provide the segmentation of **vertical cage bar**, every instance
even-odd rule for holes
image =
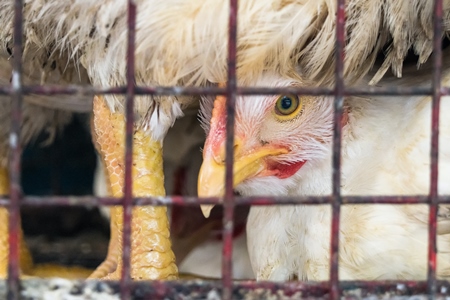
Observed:
[[[131,251],[131,233],[132,211],[132,155],[133,151],[134,107],[135,83],[134,75],[135,71],[135,43],[136,3],[132,0],[128,0],[128,28],[127,51],[127,64],[126,77],[127,81],[126,102],[126,131],[125,143],[126,147],[125,156],[125,171],[123,209],[123,258],[123,265],[120,284],[121,284],[121,299],[129,299],[131,291],[130,261]]]
[[[9,237],[8,241],[9,245],[8,276],[8,290],[7,299],[19,299],[20,294],[19,269],[20,211],[21,188],[20,185],[21,154],[20,133],[20,127],[22,114],[21,110],[23,94],[22,79],[22,53],[23,43],[22,39],[23,25],[23,0],[15,0],[14,5],[14,23],[13,36],[14,40],[13,59],[12,88],[11,101],[12,99],[11,112],[11,130],[9,138],[10,156],[9,174],[10,182],[9,230]]]
[[[337,0],[337,10],[336,41],[335,48],[336,46],[335,85],[333,141],[332,180],[333,180],[332,187],[333,198],[332,209],[331,242],[330,253],[330,299],[339,299],[340,295],[338,271],[339,267],[339,230],[341,202],[342,202],[340,189],[341,175],[341,135],[344,94],[344,81],[343,77],[345,53],[344,54],[345,36],[345,0]]]
[[[428,272],[427,276],[428,292],[429,297],[432,298],[436,295],[436,272],[437,250],[436,239],[437,223],[438,201],[438,166],[439,136],[439,118],[441,91],[442,65],[442,51],[441,47],[442,29],[442,18],[443,0],[434,0],[434,26],[433,49],[433,66],[432,89],[432,102],[431,147],[430,160],[431,158],[430,175],[430,187],[429,196],[430,200],[429,225],[428,258]]]
[[[237,87],[236,72],[237,31],[237,18],[238,0],[230,0],[229,25],[228,50],[228,62],[227,95],[226,107],[227,111],[226,134],[226,168],[224,208],[223,225],[222,278],[223,291],[222,295],[222,299],[231,299],[232,283],[232,265],[233,233],[234,198],[233,189],[233,172],[234,150],[234,137],[235,115],[236,85]]]

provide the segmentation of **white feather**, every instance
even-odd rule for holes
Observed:
[[[87,0],[59,1],[51,0],[26,0],[24,8],[24,53],[25,69],[41,71],[43,82],[49,74],[60,73],[65,74],[64,68],[85,69],[94,86],[109,87],[126,84],[127,4],[126,0],[110,0],[98,2]],[[137,0],[135,68],[135,80],[137,85],[203,85],[208,82],[222,82],[226,80],[228,49],[227,45],[229,6],[227,1],[207,0]],[[239,78],[251,82],[264,71],[276,70],[282,75],[298,72],[304,77],[317,82],[330,83],[333,79],[334,44],[336,0],[248,0],[239,2],[238,15],[238,49],[237,70]],[[384,47],[388,47],[385,61],[372,81],[377,82],[391,65],[396,75],[401,76],[402,63],[408,49],[412,46],[420,57],[419,64],[425,62],[431,53],[432,11],[432,1],[416,0],[412,6],[396,1],[350,0],[347,4],[346,78],[350,83],[359,79],[371,69],[375,62],[375,57]],[[140,122],[156,139],[162,139],[181,111],[192,99],[188,97],[157,97],[143,96],[136,99],[136,109]],[[13,2],[9,0],[0,0],[0,40],[3,45],[12,49]],[[106,95],[111,110],[123,111],[123,95]],[[445,0],[444,5],[444,32],[450,31],[450,0]],[[63,70],[51,70],[54,61]]]

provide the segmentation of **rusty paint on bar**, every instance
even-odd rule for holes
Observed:
[[[436,235],[437,231],[438,195],[438,166],[439,136],[439,114],[441,93],[442,63],[442,56],[441,41],[443,29],[442,26],[443,0],[435,0],[434,5],[434,23],[433,52],[433,69],[432,88],[433,92],[432,101],[431,148],[430,159],[431,159],[430,174],[430,182],[429,201],[430,205],[429,216],[428,265],[427,283],[428,289],[428,297],[433,298],[436,293],[436,268],[437,252]]]
[[[233,233],[234,203],[233,180],[234,139],[235,113],[235,107],[237,80],[236,78],[237,36],[237,20],[238,0],[230,0],[228,27],[228,66],[227,75],[226,98],[227,96],[226,107],[227,114],[226,123],[226,159],[225,194],[223,206],[224,207],[223,220],[223,228],[222,235],[223,239],[222,260],[222,299],[228,300],[232,298],[232,262],[233,240]]]
[[[55,85],[48,85],[36,86],[33,85],[29,86],[23,86],[23,95],[33,94],[40,95],[77,95],[84,96],[106,94],[126,94],[126,86],[105,88],[97,88],[90,86],[85,86],[69,85],[65,86]],[[432,88],[409,86],[385,86],[381,87],[373,86],[368,87],[349,87],[344,90],[344,96],[365,96],[369,95],[376,96],[398,96],[413,95],[424,96],[433,94]],[[200,95],[227,95],[227,90],[223,88],[213,87],[176,86],[168,87],[159,86],[155,87],[137,86],[135,89],[135,95]],[[281,93],[285,93],[316,96],[327,95],[334,95],[334,89],[323,87],[238,87],[236,90],[236,95],[277,95]],[[11,95],[12,91],[11,86],[0,86],[0,95]],[[443,87],[441,90],[441,95],[450,95],[450,87]]]
[[[342,133],[341,135],[344,94],[344,63],[345,55],[344,51],[345,43],[345,0],[337,0],[336,29],[336,42],[335,46],[336,50],[335,63],[335,88],[334,111],[333,150],[332,165],[333,169],[332,174],[332,190],[333,194],[332,209],[332,213],[330,259],[330,299],[336,300],[340,298],[339,279],[338,273],[339,265],[339,236],[341,200],[341,193],[340,189],[341,181],[341,145]]]
[[[45,86],[32,86],[24,87],[24,94],[50,95],[73,94],[85,95],[104,94],[126,94],[126,87],[100,88],[94,88],[90,86],[57,86],[47,85]],[[293,93],[303,95],[334,95],[334,89],[322,87],[237,87],[236,95],[276,95],[282,93]],[[390,95],[394,96],[413,95],[432,95],[432,89],[421,87],[389,86],[379,87],[372,86],[361,88],[355,87],[349,88],[344,90],[344,95],[348,96],[369,95]],[[185,87],[181,86],[167,87],[142,87],[136,87],[135,94],[139,95],[226,95],[226,89],[215,87]],[[10,88],[8,87],[3,90],[0,87],[0,94],[10,94]],[[450,89],[445,87],[442,91],[442,95],[450,95]]]
[[[13,36],[14,42],[13,51],[14,51],[11,87],[11,98],[12,102],[11,109],[11,130],[9,138],[9,146],[10,150],[9,155],[10,196],[9,219],[8,241],[9,241],[8,280],[8,288],[7,299],[19,299],[20,293],[19,269],[20,209],[21,188],[20,184],[21,180],[21,154],[22,152],[20,138],[21,121],[22,115],[21,109],[23,96],[22,91],[22,70],[23,30],[22,26],[23,18],[23,0],[15,0],[14,5],[14,25]]]
[[[50,196],[46,197],[36,196],[24,196],[21,201],[21,206],[77,206],[85,206],[89,207],[121,205],[123,203],[122,198],[85,196]],[[235,196],[234,205],[253,205],[258,206],[281,205],[322,205],[331,204],[334,198],[331,196],[314,196],[292,197],[277,197],[247,196],[249,197]],[[185,197],[181,196],[168,196],[164,197],[136,197],[132,199],[132,206],[152,205],[157,206],[197,206],[201,204],[208,204],[223,205],[221,198],[213,197],[200,199],[194,196]],[[429,203],[429,196],[419,196],[341,196],[342,204],[387,204],[396,205],[419,204],[425,204]],[[441,204],[450,204],[450,196],[439,196],[436,200]],[[8,207],[10,202],[6,196],[0,196],[0,207]]]
[[[136,3],[132,0],[128,0],[128,19],[127,60],[126,78],[127,82],[126,95],[126,131],[125,143],[126,147],[125,156],[125,175],[124,186],[123,209],[123,258],[122,271],[120,283],[121,288],[120,293],[122,299],[129,299],[131,294],[131,274],[130,270],[131,252],[131,237],[132,207],[132,200],[133,196],[132,187],[132,166],[134,119],[135,74],[135,53]]]

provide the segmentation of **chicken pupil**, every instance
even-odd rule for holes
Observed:
[[[292,101],[289,97],[285,96],[284,96],[281,101],[281,105],[282,109],[288,110],[292,105]]]

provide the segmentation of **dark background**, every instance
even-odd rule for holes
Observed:
[[[80,265],[90,268],[94,268],[103,261],[107,250],[109,235],[109,225],[107,220],[101,216],[97,208],[49,206],[41,207],[22,207],[22,223],[26,240],[36,263],[55,263],[67,265]],[[79,114],[74,116],[70,124],[64,128],[64,131],[59,133],[52,144],[45,146],[44,143],[48,136],[44,133],[24,149],[22,161],[22,187],[25,195],[36,195],[40,196],[53,195],[92,195],[92,185],[96,161],[96,157],[88,128],[89,116]]]

